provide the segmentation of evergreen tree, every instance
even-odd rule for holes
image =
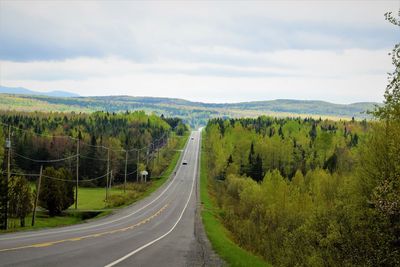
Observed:
[[[262,158],[261,158],[260,154],[257,154],[257,156],[255,160],[255,162],[252,167],[252,177],[256,182],[260,182],[263,180],[264,174]]]
[[[249,154],[248,158],[248,162],[251,167],[253,164],[255,151],[254,150],[254,144],[252,141]]]
[[[74,202],[74,184],[72,181],[72,175],[66,170],[62,168],[57,170],[52,167],[47,167],[43,172],[43,176],[42,185],[40,190],[39,199],[39,205],[49,211],[49,215],[52,216],[60,215],[62,211],[70,207]]]
[[[313,122],[312,127],[309,133],[311,140],[314,141],[316,139],[317,135],[316,123],[314,123]]]
[[[280,126],[278,132],[278,133],[282,139],[284,138],[283,129],[282,131],[282,126]]]

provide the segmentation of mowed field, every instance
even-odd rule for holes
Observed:
[[[104,188],[90,188],[80,187],[78,190],[78,209],[81,210],[101,210],[107,208],[107,202],[105,201],[106,189]],[[109,196],[116,195],[123,195],[124,193],[123,189],[117,188],[112,188],[109,192]],[[69,210],[74,209],[75,205],[73,204],[69,209]],[[130,192],[128,190],[126,194]]]

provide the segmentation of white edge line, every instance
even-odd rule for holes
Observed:
[[[111,267],[125,260],[140,251],[148,247],[162,239],[171,233],[175,228],[180,221],[190,201],[197,176],[198,162],[198,150],[196,154],[196,158],[195,162],[196,162],[194,175],[193,178],[192,185],[190,193],[183,210],[182,211],[178,219],[170,230],[164,234],[159,237],[140,247],[135,250],[116,260],[104,266],[105,267]]]
[[[11,240],[25,238],[55,234],[84,230],[101,226],[113,223],[124,219],[134,215],[142,210],[146,208],[160,198],[169,188],[173,183],[175,180],[176,175],[175,174],[173,178],[171,181],[168,185],[157,197],[147,204],[139,209],[133,212],[122,217],[120,217],[111,221],[107,221],[103,223],[81,227],[80,228],[66,229],[58,231],[55,231],[39,233],[35,234],[27,235],[16,236],[7,238],[0,238],[0,241]],[[184,158],[187,153],[187,145],[188,145],[190,141],[191,135],[189,135],[185,150],[183,154],[182,159]],[[178,161],[177,165],[181,162],[179,161]]]

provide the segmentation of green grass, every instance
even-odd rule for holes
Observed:
[[[99,210],[107,208],[105,201],[105,188],[90,188],[80,187],[78,191],[78,210]],[[156,179],[151,179],[151,183],[144,192],[140,193],[139,197],[133,199],[120,207],[126,206],[145,197],[149,195],[155,191],[166,181],[173,171],[180,157],[181,151],[176,151],[173,156],[170,163],[165,171],[162,176]],[[176,149],[179,150],[183,148],[188,138],[189,134],[187,134],[180,138]],[[109,195],[124,194],[122,187],[118,186],[111,189],[109,192]],[[69,209],[74,209],[74,203]]]
[[[78,210],[75,211],[75,203],[64,213],[64,216],[49,217],[45,211],[38,211],[37,214],[34,227],[31,226],[32,215],[26,217],[26,227],[23,228],[19,227],[19,219],[9,219],[9,229],[6,231],[0,230],[0,233],[31,230],[46,228],[64,226],[79,223],[85,220],[88,214],[86,211],[90,210],[91,211],[99,210],[100,212],[95,214],[95,219],[111,213],[111,210],[103,210],[107,208],[105,201],[105,188],[93,188],[79,187],[78,194]],[[180,138],[176,150],[166,170],[161,177],[157,179],[153,179],[144,192],[139,192],[139,196],[129,200],[119,208],[129,205],[149,195],[158,189],[168,178],[174,170],[180,157],[181,153],[179,150],[183,149],[188,139],[189,135],[188,133]],[[124,193],[121,185],[113,188],[109,191],[109,195],[123,195]],[[36,188],[36,183],[31,183],[32,190]]]
[[[174,154],[169,165],[164,173],[161,177],[157,179],[153,179],[151,184],[150,186],[139,199],[143,198],[149,195],[158,189],[170,176],[174,170],[177,164],[182,152],[177,150],[181,150],[182,150],[187,142],[190,133],[186,133],[184,136],[180,137],[179,142],[176,149],[177,151]]]
[[[79,187],[78,194],[78,209],[81,210],[97,210],[106,208],[105,197],[105,188],[91,188]],[[110,195],[119,194],[123,194],[123,190],[122,189],[112,188],[109,192]],[[74,203],[70,208],[71,210],[75,207]]]
[[[0,233],[11,232],[19,231],[34,230],[45,228],[64,226],[74,224],[82,222],[82,217],[78,215],[68,214],[64,216],[49,217],[45,211],[37,211],[35,221],[35,226],[31,226],[32,216],[31,214],[25,218],[25,222],[26,226],[22,228],[20,227],[20,223],[19,219],[9,219],[9,229],[5,231],[1,229]]]
[[[230,266],[240,267],[241,266],[250,266],[254,267],[263,266],[272,266],[259,257],[245,250],[233,242],[228,231],[219,220],[218,215],[219,210],[215,202],[209,193],[209,188],[206,167],[207,169],[207,156],[202,145],[201,161],[200,184],[200,196],[202,204],[202,212],[201,212],[203,224],[207,235],[211,243],[213,248],[220,257]]]

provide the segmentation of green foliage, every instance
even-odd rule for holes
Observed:
[[[364,218],[364,223],[358,223],[358,226],[365,234],[370,239],[368,243],[363,243],[361,247],[369,256],[371,265],[377,265],[396,266],[400,265],[400,137],[398,133],[400,132],[400,42],[393,49],[391,54],[393,63],[395,70],[389,74],[389,83],[386,88],[384,106],[376,109],[374,114],[379,121],[376,125],[363,146],[360,155],[360,164],[357,185],[359,196],[357,206],[360,212],[360,218]],[[400,27],[400,9],[396,19],[391,13],[386,13],[386,19],[397,27]]]
[[[361,150],[357,184],[357,191],[359,195],[357,206],[360,211],[360,217],[365,221],[357,226],[362,229],[367,236],[371,238],[369,243],[363,243],[362,248],[367,251],[371,259],[371,264],[376,265],[384,262],[389,266],[400,265],[400,159],[400,138],[398,134],[400,131],[400,120],[393,120],[387,117],[380,123],[376,125],[363,146]]]
[[[239,267],[244,266],[252,266],[256,267],[261,266],[270,266],[260,258],[247,251],[236,244],[232,238],[232,234],[226,229],[221,221],[220,214],[223,213],[218,206],[213,191],[208,189],[216,182],[207,175],[207,169],[208,155],[205,149],[205,140],[202,143],[201,161],[200,184],[200,195],[202,206],[202,212],[201,210],[202,219],[206,233],[211,243],[213,248],[224,261],[230,266],[235,266]]]
[[[262,101],[228,104],[211,104],[189,101],[178,99],[143,97],[115,96],[97,97],[68,97],[70,98],[24,95],[14,95],[2,94],[0,100],[0,109],[5,110],[25,111],[66,112],[81,112],[88,113],[102,110],[110,112],[119,112],[143,110],[148,113],[153,113],[170,117],[176,117],[181,119],[193,128],[206,125],[209,118],[220,117],[256,117],[262,115],[280,116],[284,117],[289,116],[301,116],[305,117],[314,116],[324,116],[337,119],[344,118],[349,119],[354,116],[359,119],[367,118],[370,116],[362,112],[373,109],[375,103],[357,103],[346,105],[336,104],[320,101],[284,100]],[[277,133],[280,128],[276,128]]]
[[[262,117],[255,119],[226,120],[218,119],[210,121],[206,129],[206,152],[212,160],[207,166],[208,175],[217,180],[223,173],[227,179],[218,183],[211,183],[210,192],[215,196],[225,226],[233,235],[237,243],[277,266],[400,266],[400,260],[400,75],[399,43],[392,51],[392,59],[396,70],[390,74],[385,94],[385,105],[377,108],[374,114],[378,120],[372,123],[352,121],[339,122],[305,119],[277,119]],[[263,168],[266,174],[261,182],[252,172],[256,153],[262,158]],[[400,27],[400,22],[389,13],[386,19]]]
[[[396,134],[400,129],[391,124],[391,129],[384,128],[387,135],[375,135],[376,131],[382,127],[379,123],[366,124],[365,122],[349,121],[339,122],[308,119],[277,119],[262,117],[256,119],[220,120],[211,120],[206,128],[205,151],[210,159],[206,168],[210,177],[217,179],[225,175],[225,181],[211,182],[209,189],[220,210],[219,215],[223,223],[238,244],[277,266],[328,266],[347,265],[375,266],[384,265],[393,266],[398,264],[399,256],[397,244],[399,230],[398,199],[399,193],[397,185],[400,157],[399,141]],[[261,180],[254,174],[256,162],[262,162],[259,172],[266,173]],[[280,129],[277,134],[270,134],[273,129]],[[382,177],[392,177],[391,181]],[[353,141],[357,135],[357,142]]]
[[[129,150],[127,172],[134,175],[128,175],[128,181],[136,180],[136,173],[138,156],[134,149],[149,147],[148,155],[143,149],[140,153],[139,162],[148,162],[150,158],[154,158],[156,151],[167,144],[167,136],[175,136],[174,131],[179,130],[180,135],[187,133],[187,128],[179,118],[162,118],[155,115],[148,115],[142,111],[119,113],[97,112],[90,114],[62,113],[24,113],[7,111],[9,112],[0,112],[0,122],[6,123],[21,129],[12,128],[13,153],[12,158],[14,172],[39,173],[40,163],[24,158],[39,159],[43,161],[61,158],[69,158],[64,161],[47,164],[56,168],[63,167],[72,172],[75,172],[76,159],[72,156],[76,154],[77,140],[58,136],[71,136],[80,140],[79,178],[81,182],[87,186],[105,186],[105,179],[99,179],[92,181],[84,181],[104,175],[107,171],[108,150],[104,147],[110,147],[110,168],[113,172],[113,181],[117,183],[124,181],[125,163],[125,149]],[[153,173],[158,176],[169,162],[164,162]],[[6,126],[2,124],[3,133]],[[148,169],[154,164],[149,164]],[[0,142],[2,137],[0,130]]]
[[[72,176],[70,172],[63,168],[57,170],[52,167],[47,167],[43,172],[43,178],[40,189],[39,200],[39,205],[47,210],[48,210],[50,216],[60,215],[62,211],[66,210],[70,206],[74,203],[74,183],[72,183]]]
[[[15,176],[10,178],[9,185],[9,216],[12,218],[20,218],[20,227],[25,227],[25,218],[32,210],[32,196],[31,189],[28,182],[24,177]]]
[[[170,163],[164,170],[159,170],[162,172],[161,176],[156,177],[146,184],[132,183],[128,183],[126,189],[126,194],[124,194],[123,185],[114,186],[109,191],[109,201],[105,202],[105,188],[94,188],[80,187],[78,193],[79,202],[77,211],[71,208],[63,212],[61,216],[55,216],[49,217],[49,214],[39,210],[37,214],[34,227],[28,226],[23,229],[32,229],[61,226],[78,223],[84,220],[95,216],[99,217],[110,213],[110,210],[104,210],[104,208],[111,207],[119,207],[127,205],[149,195],[162,185],[166,181],[173,171],[179,159],[181,152],[188,138],[187,131],[183,137],[172,137],[168,145],[161,148],[160,155],[163,155],[163,160]],[[15,219],[11,218],[9,222],[10,227],[8,231],[13,231],[24,230],[16,225]],[[67,184],[76,185],[72,181]],[[31,219],[30,215],[26,218]],[[34,187],[32,182],[31,187]]]
[[[186,125],[181,122],[176,126],[176,133],[180,136],[184,135],[184,133],[188,131],[188,129]]]
[[[4,156],[5,148],[4,150],[4,145],[0,145],[0,169],[2,169]],[[2,127],[0,127],[0,144],[5,144],[5,138],[4,136]]]
[[[107,201],[107,207],[113,208],[114,207],[118,207],[129,204],[137,200],[140,197],[141,193],[135,190],[130,190],[126,193],[128,194],[116,194],[110,195]]]
[[[394,72],[390,73],[388,78],[389,82],[386,88],[384,96],[385,100],[384,102],[384,106],[377,108],[373,114],[377,117],[382,120],[391,120],[400,121],[400,43],[397,43],[392,50],[390,54],[392,58],[392,63],[394,67]],[[395,26],[400,28],[400,10],[399,8],[398,18],[393,16],[392,11],[385,14],[387,20]]]
[[[327,169],[332,172],[348,173],[353,169],[358,148],[357,143],[364,137],[370,126],[364,122],[350,121],[343,121],[315,120],[310,118],[282,119],[263,117],[255,119],[237,119],[225,120],[219,119],[211,120],[207,127],[207,148],[210,153],[210,170],[213,177],[225,179],[228,174],[237,174],[249,176],[257,181],[261,181],[265,173],[277,169],[284,176],[291,179],[298,169],[305,175],[309,170],[320,168]],[[275,129],[280,129],[281,134],[274,134]]]

